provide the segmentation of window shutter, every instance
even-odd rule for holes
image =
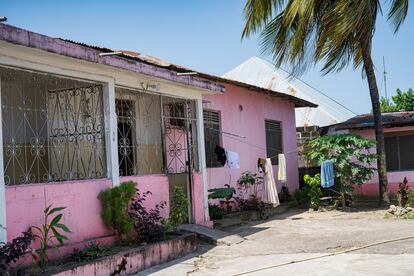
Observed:
[[[282,134],[281,123],[276,121],[266,120],[265,121],[266,141],[266,145],[267,157],[272,157],[272,163],[273,165],[277,165],[278,160],[277,156],[278,154],[283,152]]]
[[[400,170],[413,170],[414,168],[414,136],[410,135],[406,136],[401,136],[397,138],[399,138],[399,142],[400,164]]]
[[[398,146],[398,137],[386,137],[385,140],[386,163],[387,167],[387,171],[395,171],[399,170],[399,162],[398,157],[399,153]]]
[[[217,145],[221,146],[221,139],[220,126],[221,122],[220,117],[220,113],[216,111],[207,110],[203,110],[204,125],[205,139],[206,162],[207,168],[217,167],[223,166],[217,161],[217,159],[215,152],[215,148]]]

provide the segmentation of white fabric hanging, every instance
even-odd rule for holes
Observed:
[[[227,164],[230,169],[239,169],[240,167],[240,158],[238,153],[227,150],[225,150],[226,155],[227,159]]]
[[[262,201],[271,204],[275,207],[279,205],[280,205],[276,185],[273,174],[273,169],[271,161],[271,159],[267,157],[265,165],[266,170],[264,174],[264,187],[262,197]]]
[[[286,182],[287,181],[286,166],[286,159],[284,154],[278,154],[278,180],[282,182]]]

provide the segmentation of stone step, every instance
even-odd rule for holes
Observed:
[[[187,232],[196,233],[202,239],[210,243],[217,245],[224,245],[229,246],[243,242],[244,240],[242,237],[236,234],[231,234],[221,230],[217,229],[212,229],[204,226],[193,224],[184,224],[179,227],[179,230]]]

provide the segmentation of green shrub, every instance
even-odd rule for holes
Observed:
[[[112,254],[112,250],[110,246],[105,245],[101,245],[98,243],[93,242],[88,246],[80,250],[76,248],[75,248],[73,253],[71,257],[72,257],[72,259],[79,263],[83,262],[87,262],[93,260],[103,257],[108,256]]]
[[[411,190],[408,191],[406,205],[404,206],[409,207],[414,207],[414,190],[409,189]]]
[[[226,212],[226,210],[217,205],[213,204],[209,204],[209,214],[211,219],[215,220],[222,219],[224,216]]]
[[[305,175],[304,177],[304,181],[308,186],[309,188],[308,195],[310,199],[310,207],[314,210],[318,210],[320,205],[320,198],[322,194],[322,192],[320,188],[321,179],[320,178],[320,174],[316,174],[313,178],[309,175]]]
[[[296,189],[293,195],[294,198],[298,204],[302,204],[308,201],[309,201],[309,187],[307,186],[300,189]]]
[[[183,188],[179,186],[175,186],[170,209],[170,216],[169,220],[174,230],[175,230],[179,227],[178,226],[182,224],[188,220],[188,209],[189,201],[187,197],[184,192]]]
[[[129,182],[123,183],[119,186],[107,189],[99,194],[99,198],[102,205],[102,209],[101,216],[106,226],[107,226],[113,229],[118,240],[122,240],[127,238],[134,226],[134,220],[129,216],[128,212],[128,208],[130,200],[134,197],[135,193],[135,183],[131,181]]]

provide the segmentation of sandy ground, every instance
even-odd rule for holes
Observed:
[[[230,246],[217,246],[203,245],[197,252],[179,260],[149,269],[138,275],[232,275],[284,263],[322,255],[385,240],[414,236],[414,220],[394,219],[384,219],[384,211],[364,211],[347,213],[338,211],[322,212],[309,212],[305,210],[293,209],[284,214],[274,217],[267,221],[253,222],[240,226],[223,229],[232,234],[240,234],[245,240],[241,243]],[[378,245],[350,253],[320,258],[308,261],[269,268],[245,275],[414,275],[414,239]]]

